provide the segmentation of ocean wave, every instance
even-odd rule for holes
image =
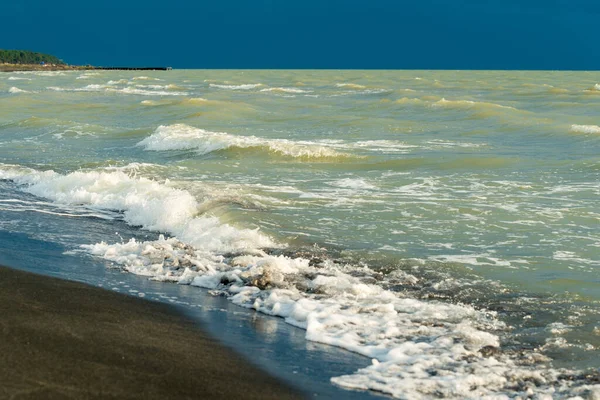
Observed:
[[[37,76],[53,77],[56,76],[65,76],[66,74],[65,72],[61,71],[19,71],[13,73],[18,74],[29,74]]]
[[[100,74],[96,72],[91,72],[93,73],[85,73],[75,78],[78,80],[83,80],[92,78],[95,76],[101,75]]]
[[[142,146],[147,150],[157,151],[172,150],[193,150],[201,154],[205,154],[226,149],[246,149],[253,148],[264,149],[272,153],[298,159],[318,160],[337,159],[351,156],[340,152],[329,147],[309,142],[296,142],[284,139],[268,139],[251,136],[238,136],[220,132],[212,132],[182,124],[161,126],[156,129],[155,133],[136,144]]]
[[[188,94],[187,92],[152,90],[148,90],[132,87],[116,88],[111,85],[95,84],[91,84],[84,87],[76,88],[68,88],[51,86],[46,88],[49,90],[67,92],[99,92],[116,93],[149,96],[184,96]]]
[[[368,140],[364,141],[359,141],[352,143],[347,143],[333,144],[333,146],[346,149],[360,149],[374,152],[397,153],[408,153],[419,147],[419,146],[407,144],[403,142],[394,140]]]
[[[498,334],[511,328],[498,320],[495,312],[480,310],[468,305],[414,298],[402,291],[392,291],[383,287],[416,286],[421,278],[399,269],[383,276],[367,266],[356,267],[329,259],[321,248],[291,254],[272,239],[255,230],[241,229],[223,223],[216,218],[198,215],[198,200],[187,191],[170,184],[128,174],[123,171],[80,171],[64,174],[9,165],[0,165],[0,179],[9,179],[20,185],[21,190],[50,200],[57,204],[86,206],[93,210],[121,212],[127,224],[174,235],[144,242],[133,240],[110,244],[103,242],[82,246],[86,251],[120,266],[123,270],[157,280],[207,288],[213,293],[227,296],[233,303],[284,319],[288,323],[305,330],[306,340],[337,346],[370,357],[371,365],[350,374],[332,378],[332,382],[346,388],[375,390],[400,398],[422,399],[441,396],[452,399],[558,395],[564,397],[587,394],[600,395],[600,385],[586,385],[571,371],[553,369],[546,358],[532,350],[503,351]],[[450,284],[445,280],[441,285],[442,290]]]
[[[210,83],[209,86],[213,88],[223,89],[238,90],[249,90],[257,88],[261,86],[264,86],[260,83],[254,84],[242,84],[238,85],[226,84],[220,84]]]
[[[143,100],[139,103],[146,106],[157,106],[170,105],[174,104],[174,102],[170,100]]]
[[[345,96],[360,95],[366,95],[383,96],[388,95],[393,93],[393,90],[384,88],[361,88],[363,89],[355,88],[348,88],[353,90],[348,90],[338,93],[331,95],[331,97]]]
[[[587,89],[587,91],[594,92],[600,92],[600,84],[596,84],[589,89]]]
[[[17,88],[18,87],[12,87],[7,91],[12,94],[25,93],[29,93],[29,91]]]
[[[188,94],[187,92],[175,91],[147,90],[129,87],[124,88],[120,89],[107,88],[106,91],[127,94],[139,95],[148,96],[185,96]]]
[[[56,91],[61,92],[93,92],[102,91],[108,88],[104,85],[96,84],[91,84],[86,86],[78,88],[68,88],[52,86],[47,87],[48,90]]]
[[[438,101],[433,103],[432,106],[434,107],[455,108],[459,109],[482,108],[497,108],[518,111],[516,108],[495,103],[478,101],[464,100],[447,100],[443,98]]]
[[[111,80],[107,82],[107,85],[114,85],[129,84],[129,80],[125,79],[121,79],[117,80]]]
[[[579,133],[592,134],[600,134],[600,126],[594,125],[580,125],[574,124],[570,127],[571,132]]]
[[[358,84],[350,83],[337,83],[336,85],[337,87],[355,89],[359,90],[362,89],[366,89],[366,86]]]
[[[274,87],[272,88],[268,88],[262,89],[259,91],[264,92],[287,93],[296,94],[310,93],[313,91],[311,90],[307,90],[295,88],[279,87]]]
[[[136,81],[139,80],[160,81],[162,81],[162,79],[154,78],[155,77],[141,76],[137,76],[132,78],[132,80]]]
[[[30,81],[33,79],[29,78],[27,78],[11,76],[7,79],[10,80],[25,80]]]
[[[428,104],[427,102],[419,98],[414,98],[404,97],[400,99],[398,99],[394,102],[397,104],[406,105],[421,105]]]
[[[138,178],[120,170],[114,171],[79,171],[64,175],[51,171],[38,171],[27,168],[2,165],[0,169],[0,179],[9,179],[24,186],[23,191],[48,199],[61,204],[84,204],[94,209],[120,211],[128,224],[155,231],[170,232],[196,248],[204,251],[235,252],[258,247],[272,247],[276,245],[271,239],[254,230],[237,229],[229,225],[220,223],[217,218],[197,215],[199,205],[197,201],[189,192],[146,178]]]
[[[184,90],[186,89],[182,87],[174,84],[160,85],[154,84],[156,85],[150,85],[136,84],[135,86],[139,88],[144,88],[156,90],[158,89],[167,90]]]

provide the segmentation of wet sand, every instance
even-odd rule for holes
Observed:
[[[0,266],[0,398],[27,399],[178,399],[291,399],[304,398],[302,394],[259,370],[200,330],[197,324],[166,305],[143,300],[78,283],[37,275]]]

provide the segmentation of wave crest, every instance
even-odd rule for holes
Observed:
[[[142,146],[147,150],[155,151],[176,150],[196,150],[200,155],[227,149],[248,149],[253,148],[264,149],[271,153],[299,159],[319,160],[328,159],[337,159],[345,157],[351,157],[351,155],[339,152],[329,147],[309,142],[296,142],[284,139],[268,139],[251,136],[238,136],[220,132],[213,132],[183,124],[159,126],[153,134],[139,142],[137,146]]]
[[[253,84],[242,84],[238,85],[226,84],[217,84],[211,83],[208,85],[212,88],[224,89],[237,90],[249,90],[254,89],[258,87],[263,86],[261,83]]]
[[[600,134],[600,126],[594,125],[581,125],[573,124],[571,127],[571,132],[579,133],[592,134]]]

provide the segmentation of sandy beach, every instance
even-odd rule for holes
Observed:
[[[74,282],[41,276],[0,266],[0,391],[0,398],[37,399],[106,399],[210,399],[233,398],[258,399],[282,399],[303,398],[300,393],[262,372],[203,332],[194,321],[182,316],[169,306],[139,299]]]

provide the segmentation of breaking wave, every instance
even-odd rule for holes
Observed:
[[[358,90],[362,89],[366,89],[366,86],[358,84],[350,83],[339,83],[335,85],[337,86],[337,87],[353,89],[357,89]]]
[[[68,88],[51,86],[46,88],[49,90],[64,92],[97,92],[116,93],[147,96],[184,96],[189,93],[172,90],[149,90],[136,87],[132,87],[128,86],[123,88],[114,88],[114,83],[110,83],[106,85],[98,84],[92,84],[78,88]],[[152,85],[148,85],[145,87],[149,87]]]
[[[261,86],[264,86],[260,83],[254,84],[242,84],[238,85],[224,84],[218,84],[210,83],[209,86],[213,88],[223,89],[238,90],[249,90],[257,88]]]
[[[157,151],[174,150],[194,150],[200,154],[204,154],[227,149],[262,149],[274,154],[298,159],[317,160],[333,160],[351,156],[351,155],[339,152],[331,148],[310,142],[299,142],[283,139],[267,139],[254,136],[238,136],[220,132],[212,132],[182,124],[171,125],[158,127],[152,135],[139,142],[137,146],[142,146],[147,150]]]
[[[272,87],[274,88],[269,88],[261,89],[261,92],[268,92],[283,93],[298,94],[309,93],[313,92],[311,90],[307,90],[295,88],[281,87]]]
[[[12,94],[25,93],[29,93],[29,91],[20,89],[16,87],[12,87],[7,91]]]
[[[420,277],[397,269],[383,276],[372,268],[333,260],[320,250],[291,253],[272,239],[256,230],[241,229],[221,222],[218,218],[200,215],[198,200],[191,193],[172,184],[126,174],[123,170],[79,171],[66,174],[7,165],[0,165],[0,178],[13,180],[25,191],[60,204],[86,206],[93,210],[120,212],[128,224],[150,230],[168,233],[171,237],[159,236],[157,240],[141,242],[134,240],[111,244],[104,242],[82,246],[91,254],[112,262],[126,271],[157,280],[202,287],[227,296],[233,303],[271,315],[282,317],[288,323],[305,330],[307,340],[333,345],[370,357],[372,364],[351,374],[332,378],[334,383],[347,388],[376,390],[400,398],[422,399],[436,397],[459,399],[558,396],[563,397],[583,395],[592,397],[600,395],[600,385],[571,371],[553,369],[547,358],[533,350],[514,352],[502,351],[499,334],[510,329],[493,311],[479,310],[469,305],[410,297],[410,291],[389,289],[419,285]],[[439,282],[435,287],[443,288],[448,282]]]

